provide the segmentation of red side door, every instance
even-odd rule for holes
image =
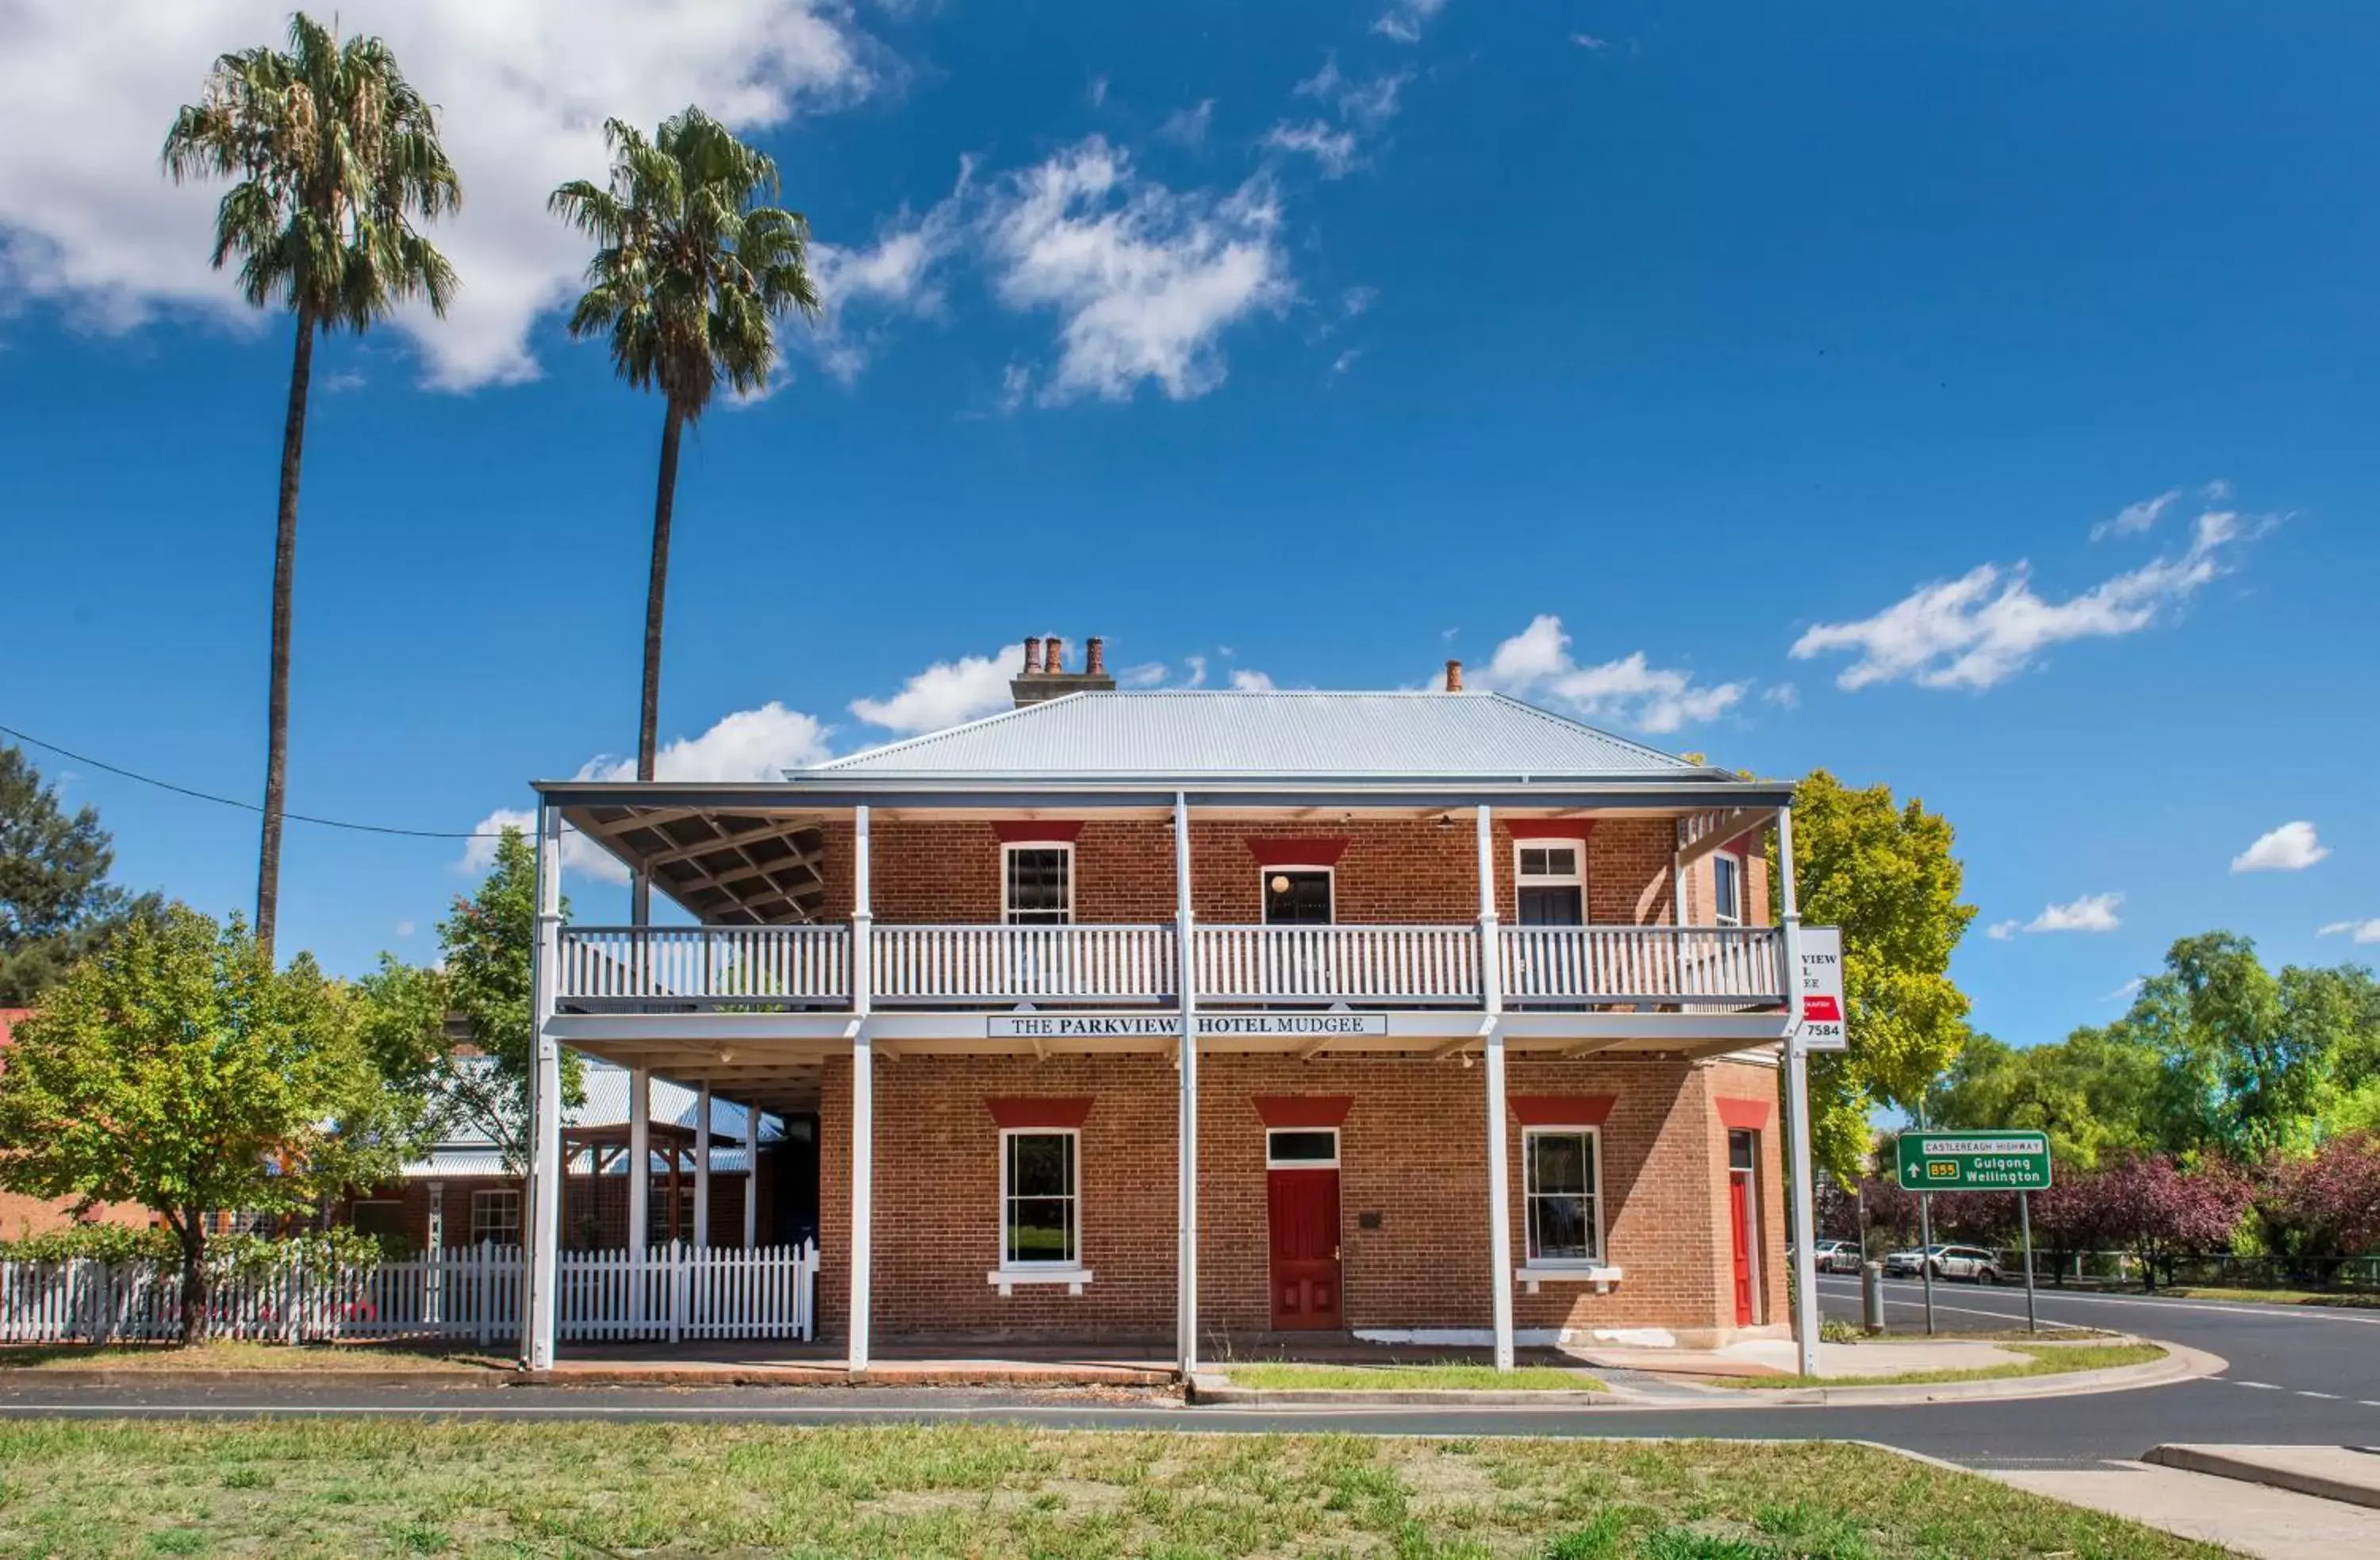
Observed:
[[[1735,1171],[1730,1174],[1730,1195],[1729,1200],[1734,1292],[1735,1321],[1738,1325],[1750,1325],[1755,1317],[1751,1240],[1754,1220],[1752,1205],[1752,1176],[1748,1172]]]
[[[1272,1324],[1276,1330],[1338,1329],[1342,1325],[1341,1288],[1339,1171],[1333,1167],[1268,1170]]]

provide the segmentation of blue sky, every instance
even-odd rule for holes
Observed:
[[[833,314],[793,337],[776,393],[704,420],[682,475],[662,721],[682,766],[746,774],[980,710],[1023,634],[1106,635],[1115,664],[1184,682],[1377,687],[1419,683],[1448,654],[1522,695],[1745,769],[1888,782],[1953,819],[1980,919],[1956,966],[1984,1028],[2022,1043],[2107,1018],[2175,935],[2230,926],[2288,961],[2354,957],[2353,925],[2380,920],[2372,722],[2375,378],[2374,13],[2338,4],[2272,18],[2217,5],[1725,7],[1536,4],[827,6],[787,0],[523,0],[502,33],[463,0],[342,5],[346,25],[383,32],[443,115],[468,203],[443,241],[466,288],[447,324],[407,319],[320,357],[300,539],[291,806],[336,817],[462,831],[631,743],[657,408],[558,324],[582,250],[539,206],[559,178],[601,172],[597,120],[706,103],[770,148],[816,230]],[[155,143],[216,51],[278,36],[277,6],[164,3],[105,33],[61,0],[36,0],[0,22],[0,456],[10,474],[0,723],[195,787],[251,796],[261,786],[266,593],[286,324],[247,318],[204,263],[209,194],[159,184]],[[354,971],[382,948],[427,958],[464,847],[290,826],[282,936]],[[252,896],[255,821],[35,754],[115,831],[122,878],[225,911]],[[32,128],[71,108],[91,130],[65,148]],[[616,889],[581,878],[580,906],[609,915]]]

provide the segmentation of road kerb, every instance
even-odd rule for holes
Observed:
[[[2380,1452],[2347,1447],[2240,1445],[2177,1444],[2158,1445],[2146,1453],[2142,1460],[2187,1471],[2268,1486],[2332,1501],[2380,1509]]]

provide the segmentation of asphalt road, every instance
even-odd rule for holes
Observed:
[[[1378,1434],[1506,1434],[1876,1440],[1979,1468],[2088,1467],[2168,1441],[2380,1444],[2380,1313],[2043,1293],[2043,1319],[2119,1328],[2206,1350],[2231,1362],[2221,1377],[2170,1386],[2072,1397],[1873,1408],[1758,1407],[1696,1410],[1204,1408],[1040,1398],[1012,1393],[924,1393],[893,1389],[833,1390],[468,1387],[322,1388],[272,1383],[269,1377],[201,1387],[44,1387],[36,1380],[0,1383],[0,1415],[115,1416],[387,1415],[524,1419],[609,1418],[801,1424],[968,1419],[1074,1428],[1141,1428],[1203,1432],[1341,1431]],[[1937,1286],[1937,1315],[1962,1329],[2022,1322],[2022,1292]],[[1856,1280],[1822,1279],[1822,1298],[1828,1315],[1857,1316]],[[1921,1317],[1916,1285],[1892,1285],[1892,1321]]]

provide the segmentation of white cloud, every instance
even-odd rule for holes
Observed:
[[[1374,22],[1371,31],[1397,42],[1410,43],[1418,42],[1424,24],[1442,9],[1446,0],[1395,0],[1389,9]]]
[[[401,939],[413,937],[417,930],[417,923],[411,920],[401,920],[395,923],[394,930],[395,935]]]
[[[2291,821],[2259,836],[2248,848],[2231,860],[2230,871],[2235,873],[2256,871],[2298,871],[2311,867],[2330,856],[2331,850],[2319,843],[2314,824],[2305,821]]]
[[[862,248],[813,243],[811,268],[822,299],[823,311],[816,324],[795,339],[830,375],[849,385],[865,367],[877,345],[877,333],[865,323],[871,316],[895,314],[930,317],[941,314],[947,302],[945,274],[967,240],[964,213],[974,175],[973,159],[962,159],[953,192],[920,215],[905,210],[881,226],[875,242]]]
[[[1158,138],[1194,149],[1203,144],[1210,128],[1215,99],[1204,99],[1193,107],[1178,110],[1165,119],[1157,130]]]
[[[2137,976],[2127,981],[2101,1000],[2108,1002],[2126,1002],[2136,996],[2144,988],[2144,979]]]
[[[1013,413],[1022,406],[1030,389],[1031,382],[1031,372],[1021,364],[1010,363],[1003,368],[999,400],[1000,410],[1004,414]]]
[[[1267,692],[1275,690],[1273,679],[1267,674],[1257,670],[1241,668],[1231,671],[1229,682],[1232,690],[1245,692]]]
[[[1360,86],[1352,87],[1339,95],[1338,104],[1342,116],[1352,123],[1367,128],[1378,128],[1394,116],[1400,106],[1400,95],[1403,87],[1413,79],[1413,72],[1407,71],[1384,75]]]
[[[1195,654],[1184,657],[1184,664],[1189,672],[1184,686],[1195,689],[1204,687],[1208,677],[1208,664],[1207,656]]]
[[[1791,711],[1798,709],[1802,701],[1797,686],[1790,682],[1781,682],[1769,686],[1761,696],[1764,701],[1784,710]]]
[[[2027,567],[2020,562],[2003,582],[1999,567],[1985,563],[1957,579],[1925,584],[1894,605],[1864,620],[1812,627],[1791,647],[1792,657],[1805,659],[1835,652],[1856,652],[1857,658],[1836,679],[1847,690],[1903,679],[1929,688],[1987,689],[2025,670],[2040,653],[2057,644],[2089,638],[2117,637],[2139,631],[2226,571],[2225,549],[2241,534],[2236,515],[2213,511],[2199,517],[2187,549],[2129,571],[2061,603],[2046,601],[2033,591]]]
[[[1165,683],[1170,670],[1162,662],[1148,662],[1125,668],[1117,675],[1120,686],[1130,689],[1144,689],[1156,687]]]
[[[2051,904],[2022,929],[2029,933],[2081,932],[2096,933],[2115,931],[2121,925],[2119,908],[2126,896],[2119,891],[2082,896],[2066,904]]]
[[[988,655],[963,657],[953,662],[938,662],[908,678],[898,694],[881,701],[862,698],[850,702],[850,711],[864,722],[906,735],[943,729],[994,712],[1011,702],[1010,680],[1023,671],[1023,649],[1020,643]]]
[[[1594,52],[1602,52],[1609,47],[1609,40],[1582,31],[1570,34],[1570,41],[1576,46]]]
[[[1228,327],[1256,313],[1281,311],[1295,295],[1277,232],[1281,211],[1262,175],[1229,193],[1179,192],[1136,173],[1127,154],[1095,135],[1005,180],[994,196],[985,228],[1000,299],[1014,311],[1054,310],[1061,317],[1059,363],[1039,395],[1046,405],[1087,396],[1123,401],[1148,379],[1172,399],[1193,398],[1219,386],[1226,375],[1218,339]]]
[[[430,382],[453,390],[533,378],[539,371],[527,342],[533,320],[574,296],[589,254],[586,241],[546,213],[545,197],[561,181],[604,173],[601,124],[610,115],[650,126],[693,102],[747,131],[863,97],[882,75],[880,53],[835,0],[345,0],[337,17],[343,31],[382,35],[417,87],[440,109],[441,133],[464,185],[463,210],[429,230],[463,283],[444,323],[411,306],[395,323],[420,349]],[[163,311],[188,310],[254,323],[230,278],[207,267],[218,185],[169,186],[158,174],[157,149],[177,107],[199,97],[207,67],[223,50],[285,40],[289,0],[18,0],[0,10],[0,141],[41,152],[0,159],[0,286],[60,304],[100,329],[127,330]],[[799,168],[787,199],[800,204]]]
[[[1341,296],[1341,308],[1343,317],[1352,320],[1368,311],[1378,299],[1379,288],[1369,286],[1357,286],[1346,289]]]
[[[1110,87],[1109,78],[1102,75],[1093,79],[1087,91],[1088,101],[1093,107],[1102,106],[1106,100]]]
[[[1318,119],[1296,126],[1285,121],[1275,124],[1265,137],[1263,144],[1272,150],[1313,156],[1325,178],[1333,179],[1345,176],[1357,163],[1357,142],[1353,131],[1336,130]]]
[[[1743,682],[1698,687],[1689,672],[1651,666],[1644,652],[1596,665],[1580,666],[1573,659],[1559,615],[1538,615],[1526,628],[1499,644],[1488,666],[1471,676],[1472,687],[1544,700],[1590,719],[1614,719],[1652,734],[1673,732],[1687,723],[1712,720],[1740,701],[1747,690]]]
[[[2107,537],[2136,534],[2152,529],[2166,511],[2181,497],[2181,489],[2167,491],[2154,497],[2126,506],[2112,518],[2095,526],[2091,532],[2092,540],[2096,541]]]
[[[2357,945],[2380,945],[2380,917],[2366,920],[2333,922],[2323,926],[2318,932],[2323,936],[2346,935]]]
[[[732,713],[698,736],[672,740],[656,752],[656,778],[679,781],[775,781],[788,769],[811,765],[827,758],[826,729],[815,717],[772,701],[759,708]],[[496,834],[508,827],[533,835],[535,814],[523,809],[498,809],[474,826],[479,836],[469,840],[458,867],[467,871],[485,871],[493,862]],[[563,867],[608,882],[625,883],[628,874],[617,860],[574,832],[565,830],[563,839]],[[574,779],[619,783],[636,778],[636,760],[605,754],[582,763]]]
[[[1348,348],[1339,353],[1330,366],[1330,374],[1334,379],[1346,373],[1363,355],[1360,348]]]
[[[2021,929],[2021,923],[2015,920],[2007,920],[1990,925],[1986,930],[1986,935],[1993,940],[2003,941],[2011,940]]]

